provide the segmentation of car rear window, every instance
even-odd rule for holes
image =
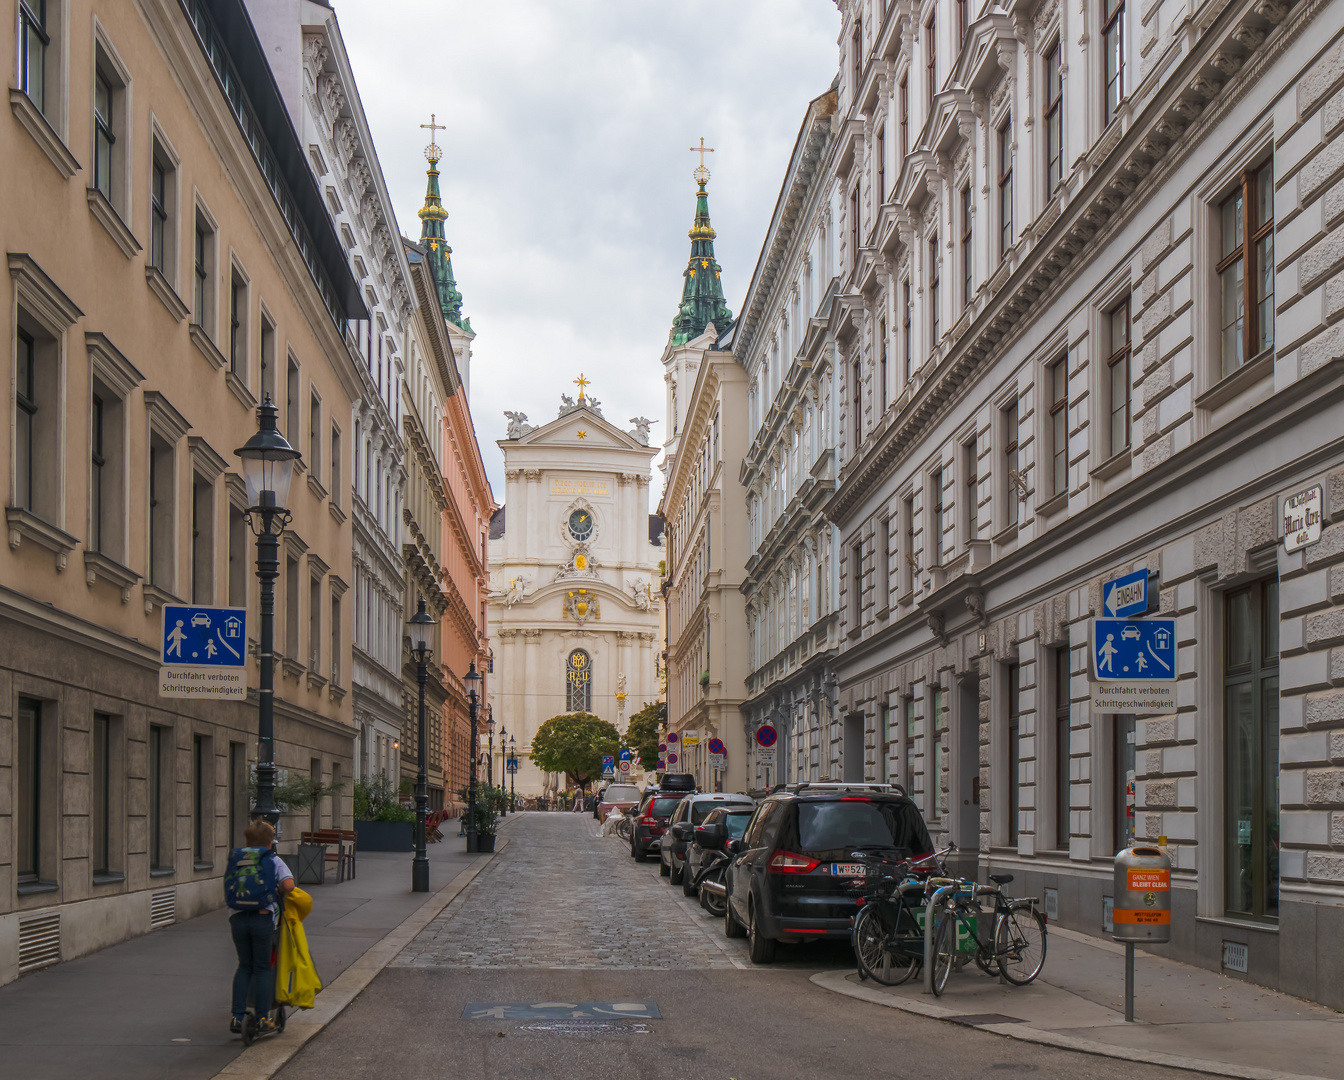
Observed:
[[[717,809],[725,808],[725,803],[720,801],[706,801],[693,803],[690,809],[691,821],[695,824],[701,824],[710,813]]]
[[[655,797],[652,801],[647,812],[654,817],[667,817],[674,813],[675,809],[685,796],[679,796],[673,797]]]
[[[907,855],[921,854],[932,850],[932,844],[919,812],[912,803],[894,800],[870,801],[865,799],[810,802],[799,802],[797,822],[799,851],[809,854],[864,847],[898,848]]]
[[[604,798],[608,802],[638,802],[640,797],[638,788],[633,786],[614,786],[606,790]]]
[[[751,810],[746,812],[730,813],[726,814],[724,820],[728,838],[733,839],[741,839],[745,833],[746,827],[752,816]]]

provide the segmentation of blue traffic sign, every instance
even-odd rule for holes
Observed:
[[[1099,618],[1094,620],[1092,639],[1092,676],[1097,682],[1148,680],[1174,680],[1176,676],[1176,646],[1175,619],[1130,620]]]
[[[519,760],[515,757],[511,757],[507,759],[506,766],[507,773],[517,773],[519,768]]]
[[[629,748],[622,748],[619,752],[619,760],[624,761],[629,761],[633,759],[633,751]]]
[[[246,664],[246,608],[208,607],[189,605],[164,605],[163,610],[163,630],[161,644],[161,664],[168,666],[201,667],[241,667]]]
[[[1148,609],[1148,571],[1144,568],[1103,583],[1102,605],[1106,615],[1112,618],[1128,618],[1145,614]]]

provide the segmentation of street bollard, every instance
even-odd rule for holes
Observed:
[[[1134,1022],[1135,943],[1158,944],[1170,942],[1170,859],[1156,846],[1127,847],[1116,854],[1114,865],[1112,928],[1112,939],[1125,945],[1125,1021]]]

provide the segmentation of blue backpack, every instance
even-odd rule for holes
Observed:
[[[275,902],[278,882],[275,863],[268,848],[242,847],[230,850],[224,878],[224,889],[226,905],[231,909],[241,911],[257,911],[265,909]]]

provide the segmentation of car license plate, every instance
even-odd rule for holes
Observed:
[[[832,876],[858,877],[862,877],[866,876],[866,865],[858,863],[835,863],[830,865]]]

